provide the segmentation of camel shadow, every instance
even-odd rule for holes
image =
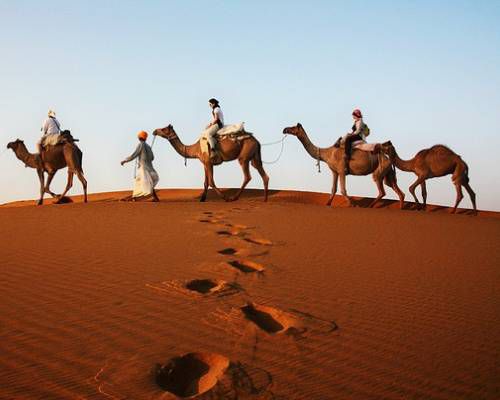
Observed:
[[[55,201],[54,204],[65,204],[73,203],[73,200],[69,197],[65,196],[60,198],[57,200],[57,203]]]

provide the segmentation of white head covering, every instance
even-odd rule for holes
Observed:
[[[55,111],[54,111],[50,109],[49,108],[48,115],[50,117],[56,117],[56,115]]]

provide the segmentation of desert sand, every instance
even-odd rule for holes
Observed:
[[[492,399],[500,398],[500,213],[482,211],[476,217],[463,210],[452,216],[446,207],[430,206],[428,211],[398,210],[395,202],[386,199],[379,208],[367,209],[370,199],[357,199],[358,208],[346,208],[338,197],[333,208],[325,207],[326,194],[272,190],[269,203],[262,202],[262,191],[247,191],[239,202],[226,203],[211,196],[206,204],[195,201],[199,190],[161,190],[159,203],[128,203],[116,201],[128,192],[92,194],[87,205],[76,195],[72,204],[33,206],[33,200],[0,206],[0,255],[2,274],[0,313],[0,399],[174,399],[179,396],[207,399]]]

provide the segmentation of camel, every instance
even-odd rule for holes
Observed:
[[[415,189],[419,185],[421,186],[423,201],[422,209],[426,209],[427,197],[426,180],[435,177],[440,177],[452,174],[452,181],[456,188],[457,195],[455,204],[452,213],[455,213],[460,201],[463,199],[462,186],[466,189],[472,201],[474,212],[477,212],[476,205],[476,196],[469,184],[468,167],[461,157],[444,145],[435,145],[427,149],[421,150],[411,160],[402,160],[398,155],[392,143],[389,141],[382,144],[382,151],[387,154],[396,167],[402,171],[411,172],[417,175],[417,180],[408,188],[418,207],[420,203],[415,193]]]
[[[261,147],[259,142],[251,133],[245,132],[243,138],[234,140],[230,138],[219,138],[219,147],[221,159],[219,163],[215,164],[210,160],[208,154],[202,152],[201,146],[199,140],[193,144],[187,146],[182,143],[171,124],[166,127],[157,129],[153,133],[154,136],[160,136],[168,140],[178,154],[186,159],[198,158],[203,165],[205,172],[204,190],[200,198],[201,202],[205,202],[209,186],[213,188],[218,195],[226,201],[233,201],[237,200],[251,179],[249,163],[257,170],[262,178],[264,185],[264,201],[268,200],[268,186],[269,178],[263,168],[261,156]],[[215,184],[213,169],[214,165],[218,165],[224,162],[236,160],[238,160],[242,168],[244,177],[243,182],[239,190],[234,196],[227,198]]]
[[[30,153],[27,149],[23,141],[19,139],[15,141],[8,143],[7,147],[13,150],[17,158],[23,162],[25,166],[36,169],[40,182],[40,197],[37,204],[42,206],[43,202],[44,194],[48,193],[53,197],[58,199],[55,203],[60,203],[73,184],[73,175],[76,174],[81,182],[84,190],[84,202],[87,202],[87,182],[83,174],[82,165],[82,152],[73,141],[72,135],[68,132],[64,135],[66,142],[52,146],[47,146],[42,155]],[[68,166],[68,176],[66,188],[63,193],[59,196],[54,193],[50,190],[50,185],[57,171]],[[47,182],[45,185],[44,172],[48,173]]]
[[[378,155],[368,152],[354,149],[349,164],[349,174],[358,176],[371,174],[377,186],[379,192],[377,198],[369,205],[372,207],[385,196],[384,183],[395,191],[399,198],[400,208],[404,208],[404,194],[398,186],[395,171],[390,160],[380,153]],[[350,207],[353,205],[351,197],[347,195],[346,186],[346,178],[344,154],[344,149],[333,145],[326,148],[319,148],[312,143],[302,125],[299,122],[296,126],[288,127],[283,130],[283,134],[289,134],[297,137],[304,147],[308,154],[316,160],[325,162],[331,170],[333,178],[333,182],[331,194],[327,202],[327,206],[331,205],[337,190],[337,182],[340,177],[340,188],[342,194],[346,199]]]

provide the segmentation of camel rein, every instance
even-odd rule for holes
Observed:
[[[320,156],[320,150],[318,146],[317,159],[316,165],[318,169],[318,173],[321,173]]]
[[[284,147],[284,142],[285,140],[288,135],[286,133],[282,139],[278,141],[261,144],[261,146],[267,146],[279,144],[281,143],[281,148],[279,154],[275,160],[271,161],[262,161],[264,165],[265,164],[273,164],[277,163],[280,159],[283,153]]]
[[[177,134],[175,132],[171,135],[166,137],[166,139],[170,141],[178,138]],[[183,144],[184,152],[184,164],[186,168],[187,166],[186,147],[186,146],[187,145]],[[155,137],[156,139],[156,136]]]

